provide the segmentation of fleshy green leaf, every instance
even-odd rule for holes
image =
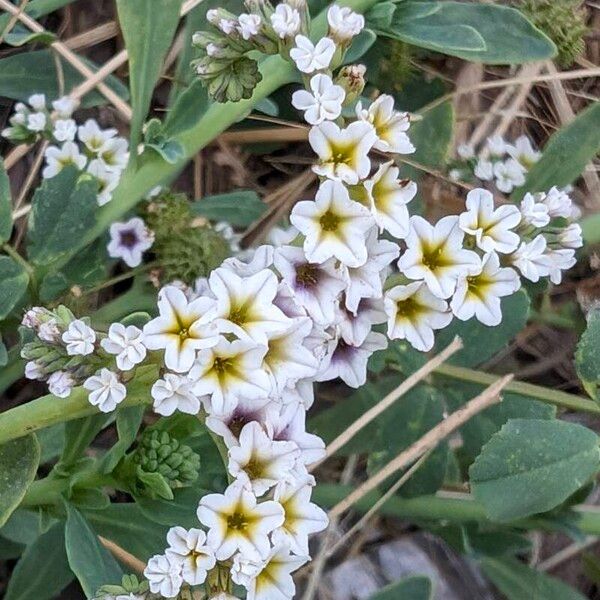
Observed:
[[[32,203],[32,209],[29,220],[28,241],[28,255],[32,262],[38,265],[48,265],[55,260],[71,253],[77,242],[94,225],[97,211],[97,183],[87,176],[81,176],[75,167],[67,167],[56,176],[43,182],[42,186],[36,191]]]
[[[67,469],[78,461],[90,444],[102,429],[106,426],[107,422],[110,417],[102,413],[80,419],[69,421],[65,423],[65,442],[60,464]]]
[[[38,537],[25,551],[15,568],[10,579],[4,600],[49,600],[53,598],[73,580],[73,574],[70,569],[65,549],[65,526],[62,521],[54,525],[46,532]]]
[[[600,457],[597,434],[581,425],[555,420],[514,419],[509,421],[485,446],[469,470],[472,490],[475,498],[483,504],[489,517],[497,521],[508,521],[548,511],[557,506],[586,483],[597,471],[600,465]]]
[[[179,93],[173,106],[169,111],[163,127],[163,131],[166,136],[173,136],[187,129],[197,122],[206,112],[210,105],[206,88],[201,80],[195,79],[186,89]]]
[[[0,243],[7,241],[10,238],[12,230],[12,212],[11,193],[9,181],[3,162],[0,158]]]
[[[154,0],[150,3],[146,0],[117,0],[118,17],[128,52],[130,85],[133,111],[133,117],[131,125],[131,145],[134,149],[139,142],[143,124],[149,110],[153,91],[160,74],[167,53],[179,22],[182,0]]]
[[[60,79],[57,70],[56,58],[52,50],[41,50],[20,53],[0,59],[0,88],[2,96],[26,102],[33,93],[44,93],[49,101],[57,99],[60,95],[59,83]],[[64,79],[64,90],[71,90],[83,81],[83,76],[69,63],[59,58]],[[97,91],[90,91],[82,100],[82,107],[86,108],[107,103],[106,98]],[[115,76],[109,75],[104,82],[123,99],[128,99],[128,90]],[[98,67],[88,60],[82,59],[92,70],[96,71]]]
[[[435,350],[437,352],[444,348],[458,335],[462,340],[465,347],[450,358],[448,362],[467,367],[479,365],[493,356],[510,342],[523,328],[527,322],[530,304],[529,298],[523,289],[510,296],[502,299],[501,305],[503,318],[501,323],[494,327],[488,327],[474,318],[464,322],[456,319],[447,327],[437,334]]]
[[[6,443],[0,447],[0,528],[4,525],[10,516],[20,503],[34,478],[39,464],[40,454],[40,447],[35,435],[31,434]]]
[[[513,64],[548,59],[555,55],[556,47],[549,38],[533,25],[516,9],[495,4],[481,4],[446,1],[442,2],[419,2],[409,1],[398,4],[388,27],[381,15],[377,15],[378,31],[383,35],[395,38],[417,46],[433,50],[465,59],[490,64]]]
[[[4,256],[0,256],[0,320],[5,318],[15,307],[25,293],[27,289],[29,278],[28,274],[23,267],[11,258]]]
[[[594,309],[589,312],[587,319],[587,326],[579,341],[575,357],[575,363],[578,374],[586,390],[592,398],[598,400],[598,384],[600,381],[600,309]]]
[[[212,196],[208,196],[194,202],[191,206],[193,213],[213,221],[226,221],[232,225],[242,227],[247,226],[261,217],[267,207],[254,191],[246,191],[240,190],[240,191]]]
[[[171,526],[174,522],[186,528],[197,527],[198,520],[196,513],[200,499],[209,492],[195,487],[174,490],[174,496],[173,500],[165,500],[160,498],[152,499],[145,497],[136,497],[136,504],[142,514],[147,518],[156,523],[167,526]]]
[[[369,600],[431,600],[433,596],[433,583],[430,578],[423,576],[411,576],[389,585],[370,597]]]
[[[96,534],[79,511],[71,505],[66,504],[67,518],[65,533],[66,551],[70,567],[75,574],[88,598],[92,598],[101,586],[108,584],[120,584],[122,577],[122,572],[118,564],[111,554],[101,544]]]
[[[514,192],[513,198],[518,200],[522,198],[526,192],[541,192],[549,190],[553,186],[564,187],[574,182],[581,174],[587,165],[600,151],[600,102],[595,102],[585,110],[578,114],[576,118],[551,136],[544,148],[542,156],[538,162],[534,164],[528,172],[525,185]]]
[[[547,600],[584,600],[584,596],[561,581],[544,573],[530,568],[520,561],[510,558],[499,559],[486,557],[480,563],[483,571],[508,600],[542,599]]]
[[[102,461],[102,471],[109,474],[123,457],[128,449],[134,442],[138,431],[141,424],[145,408],[144,406],[135,406],[137,407],[120,408],[117,413],[116,421],[118,436],[118,440],[106,454]]]

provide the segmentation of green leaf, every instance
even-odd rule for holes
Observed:
[[[29,280],[28,274],[23,267],[11,258],[4,256],[0,256],[0,320],[4,319],[15,307],[19,301],[26,292]]]
[[[434,387],[421,385],[415,388],[395,402],[385,413],[379,423],[377,434],[380,440],[377,444],[382,450],[371,454],[368,467],[369,475],[373,474],[389,463],[392,459],[415,442],[443,419],[445,408],[442,395]],[[401,496],[412,497],[435,493],[442,486],[446,469],[448,449],[446,444],[441,444],[398,491]],[[388,480],[389,485],[394,483],[400,476],[396,475]]]
[[[0,158],[0,243],[5,242],[10,239],[12,231],[12,210],[11,193],[9,180],[4,166],[4,162]]]
[[[111,417],[108,415],[102,413],[91,416],[66,422],[64,426],[65,428],[65,440],[64,447],[60,462],[61,466],[67,469],[78,461],[90,444],[102,429],[106,426],[107,422]]]
[[[80,512],[71,505],[66,504],[67,518],[65,531],[66,551],[70,567],[76,576],[88,598],[93,597],[100,587],[107,584],[120,584],[122,577],[122,571],[115,559],[101,544],[97,536]]]
[[[586,390],[592,398],[598,400],[598,385],[600,381],[600,309],[592,309],[587,316],[587,326],[578,343],[575,358],[575,363],[578,375],[582,382]]]
[[[212,221],[226,221],[234,226],[245,227],[249,225],[261,217],[265,211],[267,207],[254,191],[248,191],[241,190],[234,192],[212,196],[208,196],[196,201],[191,206],[192,212],[196,215],[202,216]]]
[[[598,153],[600,149],[600,102],[595,102],[586,109],[579,113],[573,121],[552,135],[545,146],[542,156],[538,162],[534,164],[528,172],[525,185],[514,192],[512,198],[519,201],[528,192],[541,192],[549,190],[553,186],[564,187],[574,182],[581,174],[587,165]]]
[[[24,545],[14,542],[4,537],[0,536],[0,560],[9,560],[19,558],[22,554],[25,549]]]
[[[363,29],[360,34],[356,37],[354,39],[344,58],[344,64],[352,64],[359,60],[373,45],[377,38],[376,34],[370,29]]]
[[[27,4],[23,5],[23,12],[35,19],[37,19],[76,1],[77,0],[31,0]],[[10,23],[12,15],[7,13],[0,15],[0,32]]]
[[[32,32],[23,28],[20,32],[15,26],[11,32],[4,36],[4,42],[14,47],[19,47],[31,43],[37,43],[48,46],[53,43],[57,39],[55,34],[49,31],[37,32]]]
[[[462,339],[464,347],[447,361],[453,364],[468,367],[476,366],[486,361],[507,345],[523,328],[527,322],[530,304],[529,297],[523,289],[511,296],[502,298],[501,306],[503,318],[501,323],[495,327],[488,327],[474,318],[464,322],[456,319],[447,327],[438,333],[436,338],[435,353],[446,347],[457,335]]]
[[[10,516],[20,503],[34,478],[39,464],[40,454],[40,447],[35,434],[30,435],[10,441],[0,447],[0,528],[4,525]]]
[[[33,93],[44,93],[48,101],[56,99],[61,95],[59,84],[60,79],[56,62],[60,61],[62,75],[64,79],[64,90],[71,90],[82,82],[84,78],[71,64],[55,56],[53,50],[40,50],[19,53],[0,59],[0,92],[2,96],[16,100],[26,101]],[[97,91],[90,91],[82,100],[82,107],[87,108],[107,103],[106,98]],[[123,99],[128,99],[128,90],[115,76],[109,75],[104,82]],[[98,69],[97,65],[88,60],[81,58],[94,72]]]
[[[148,493],[153,497],[157,496],[164,499],[169,500],[173,500],[173,492],[164,476],[157,472],[146,472],[139,469],[136,474],[138,480],[144,484],[144,491]]]
[[[498,521],[508,521],[548,511],[560,504],[581,487],[596,473],[600,465],[600,457],[597,434],[581,425],[555,420],[547,421],[541,420],[515,419],[509,421],[485,446],[469,470],[472,490],[475,498],[483,504],[489,518]]]
[[[485,558],[480,563],[483,571],[508,600],[584,600],[584,596],[560,580],[530,568],[518,560],[510,558],[499,559],[493,558]]]
[[[0,530],[2,536],[14,542],[27,546],[31,544],[42,532],[42,527],[40,514],[31,510],[23,509],[17,509],[12,514],[8,520]]]
[[[28,255],[32,262],[38,265],[47,265],[60,258],[71,253],[76,242],[95,224],[97,208],[97,182],[85,175],[81,176],[76,167],[66,167],[55,177],[45,180],[33,197],[31,214],[29,218],[28,241]]]
[[[108,509],[89,511],[85,513],[89,522],[97,533],[111,540],[141,560],[146,561],[153,555],[164,552],[165,544],[165,539],[169,526],[162,526],[149,519],[140,511],[139,507],[132,503],[122,504],[112,504]],[[174,521],[169,525],[174,525]]]
[[[131,147],[136,148],[141,136],[142,126],[148,113],[154,88],[160,75],[163,64],[179,22],[182,0],[154,0],[150,3],[146,0],[117,0],[118,17],[128,53],[130,85],[133,113],[130,131]]]
[[[556,47],[549,38],[527,20],[517,9],[493,4],[482,4],[455,2],[409,2],[398,3],[389,26],[385,26],[385,20],[378,16],[379,32],[383,35],[395,38],[417,46],[459,57],[467,60],[495,64],[515,64],[552,58],[556,52]]]
[[[70,569],[65,549],[65,526],[62,521],[54,525],[27,548],[15,568],[10,579],[4,600],[49,600],[53,598],[73,580],[73,574]]]
[[[199,526],[196,512],[200,499],[209,492],[195,486],[190,488],[174,490],[174,496],[173,500],[165,500],[160,498],[154,499],[143,497],[136,497],[136,504],[142,514],[147,518],[156,523],[167,526],[171,526],[175,523],[187,528]]]
[[[44,464],[58,457],[63,451],[65,440],[65,423],[57,423],[59,424],[48,427],[39,430],[36,434],[41,447],[41,451],[40,464]]]
[[[433,597],[433,583],[429,577],[423,576],[411,576],[389,585],[370,597],[369,600],[431,600]]]
[[[123,457],[128,449],[134,442],[143,418],[145,408],[143,405],[134,407],[122,408],[118,410],[116,420],[118,436],[118,440],[106,454],[103,458],[101,468],[103,473],[111,473],[118,463]]]
[[[7,365],[9,358],[8,351],[4,342],[3,341],[1,335],[0,338],[0,367],[3,367]]]
[[[196,79],[183,91],[178,96],[173,106],[168,113],[164,123],[163,131],[165,135],[170,137],[178,134],[190,128],[194,124],[205,114],[209,107],[210,103],[206,88],[201,80]]]

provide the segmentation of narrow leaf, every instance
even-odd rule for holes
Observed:
[[[433,596],[433,582],[429,577],[423,576],[411,576],[391,584],[370,597],[369,600],[431,600]]]
[[[10,238],[12,230],[12,210],[11,193],[9,181],[3,162],[0,158],[0,243],[7,241]]]
[[[239,190],[235,192],[206,197],[197,201],[192,204],[192,210],[194,214],[202,216],[213,221],[226,221],[235,226],[246,227],[262,216],[267,207],[258,196],[256,192]]]
[[[4,256],[0,256],[0,320],[5,318],[15,307],[26,291],[27,289],[29,278],[28,274],[23,267],[11,258]]]

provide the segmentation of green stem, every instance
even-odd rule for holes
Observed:
[[[492,526],[495,523],[487,518],[483,506],[467,494],[454,494],[450,496],[446,495],[424,496],[413,498],[402,498],[395,496],[389,499],[380,509],[381,514],[398,518],[413,520],[423,520],[446,521],[462,523],[477,522]],[[583,532],[592,535],[600,535],[600,508],[578,504],[560,514],[574,520],[574,524]],[[319,506],[330,508],[342,500],[352,491],[352,487],[335,484],[318,484],[314,490],[313,499]],[[530,530],[553,530],[552,523],[541,518],[529,518],[511,522],[510,526]],[[352,507],[361,514],[367,512],[382,495],[378,492],[373,492],[368,494]]]
[[[98,414],[98,409],[90,404],[88,400],[88,391],[81,387],[73,389],[69,397],[62,399],[50,394],[11,409],[0,414],[0,445],[6,442],[58,423],[69,421],[88,416]],[[151,386],[158,378],[158,367],[151,365],[139,368],[137,374],[127,388],[127,396],[120,406],[133,406],[151,402],[151,397],[149,392]]]
[[[513,381],[505,387],[505,392],[512,392],[526,396],[563,408],[582,411],[595,414],[600,414],[600,406],[591,400],[572,394],[528,383],[517,381]],[[475,370],[443,363],[433,371],[440,376],[449,378],[488,386],[498,380],[499,376]]]
[[[12,348],[9,352],[8,363],[0,369],[0,394],[2,393],[15,382],[23,376],[25,361],[20,358],[19,349],[17,348]]]

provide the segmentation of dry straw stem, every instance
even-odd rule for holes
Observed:
[[[513,378],[512,374],[504,377],[492,384],[480,394],[440,423],[407,449],[401,453],[377,473],[366,481],[330,510],[329,515],[330,519],[336,519],[368,493],[376,488],[388,478],[415,461],[428,451],[434,448],[445,438],[465,423],[472,417],[488,407],[500,401],[500,393]]]
[[[387,395],[379,402],[365,413],[328,445],[325,457],[320,461],[311,465],[311,471],[349,442],[355,435],[387,409],[396,401],[429,375],[444,362],[463,347],[462,341],[457,336],[450,345],[403,381],[400,385]]]
[[[94,72],[71,51],[63,42],[55,41],[50,46],[74,67],[78,71],[86,78],[92,78],[95,76]],[[103,83],[98,82],[97,88],[115,107],[124,118],[129,121],[131,118],[132,112],[131,107],[116,94],[116,93]],[[40,24],[25,13],[20,12],[20,9],[6,0],[0,0],[0,7],[12,15],[18,15],[18,19],[26,26],[34,32],[41,33],[46,31]]]
[[[97,536],[102,545],[120,562],[134,571],[142,574],[146,566],[144,562],[122,548],[112,541],[101,536]]]

